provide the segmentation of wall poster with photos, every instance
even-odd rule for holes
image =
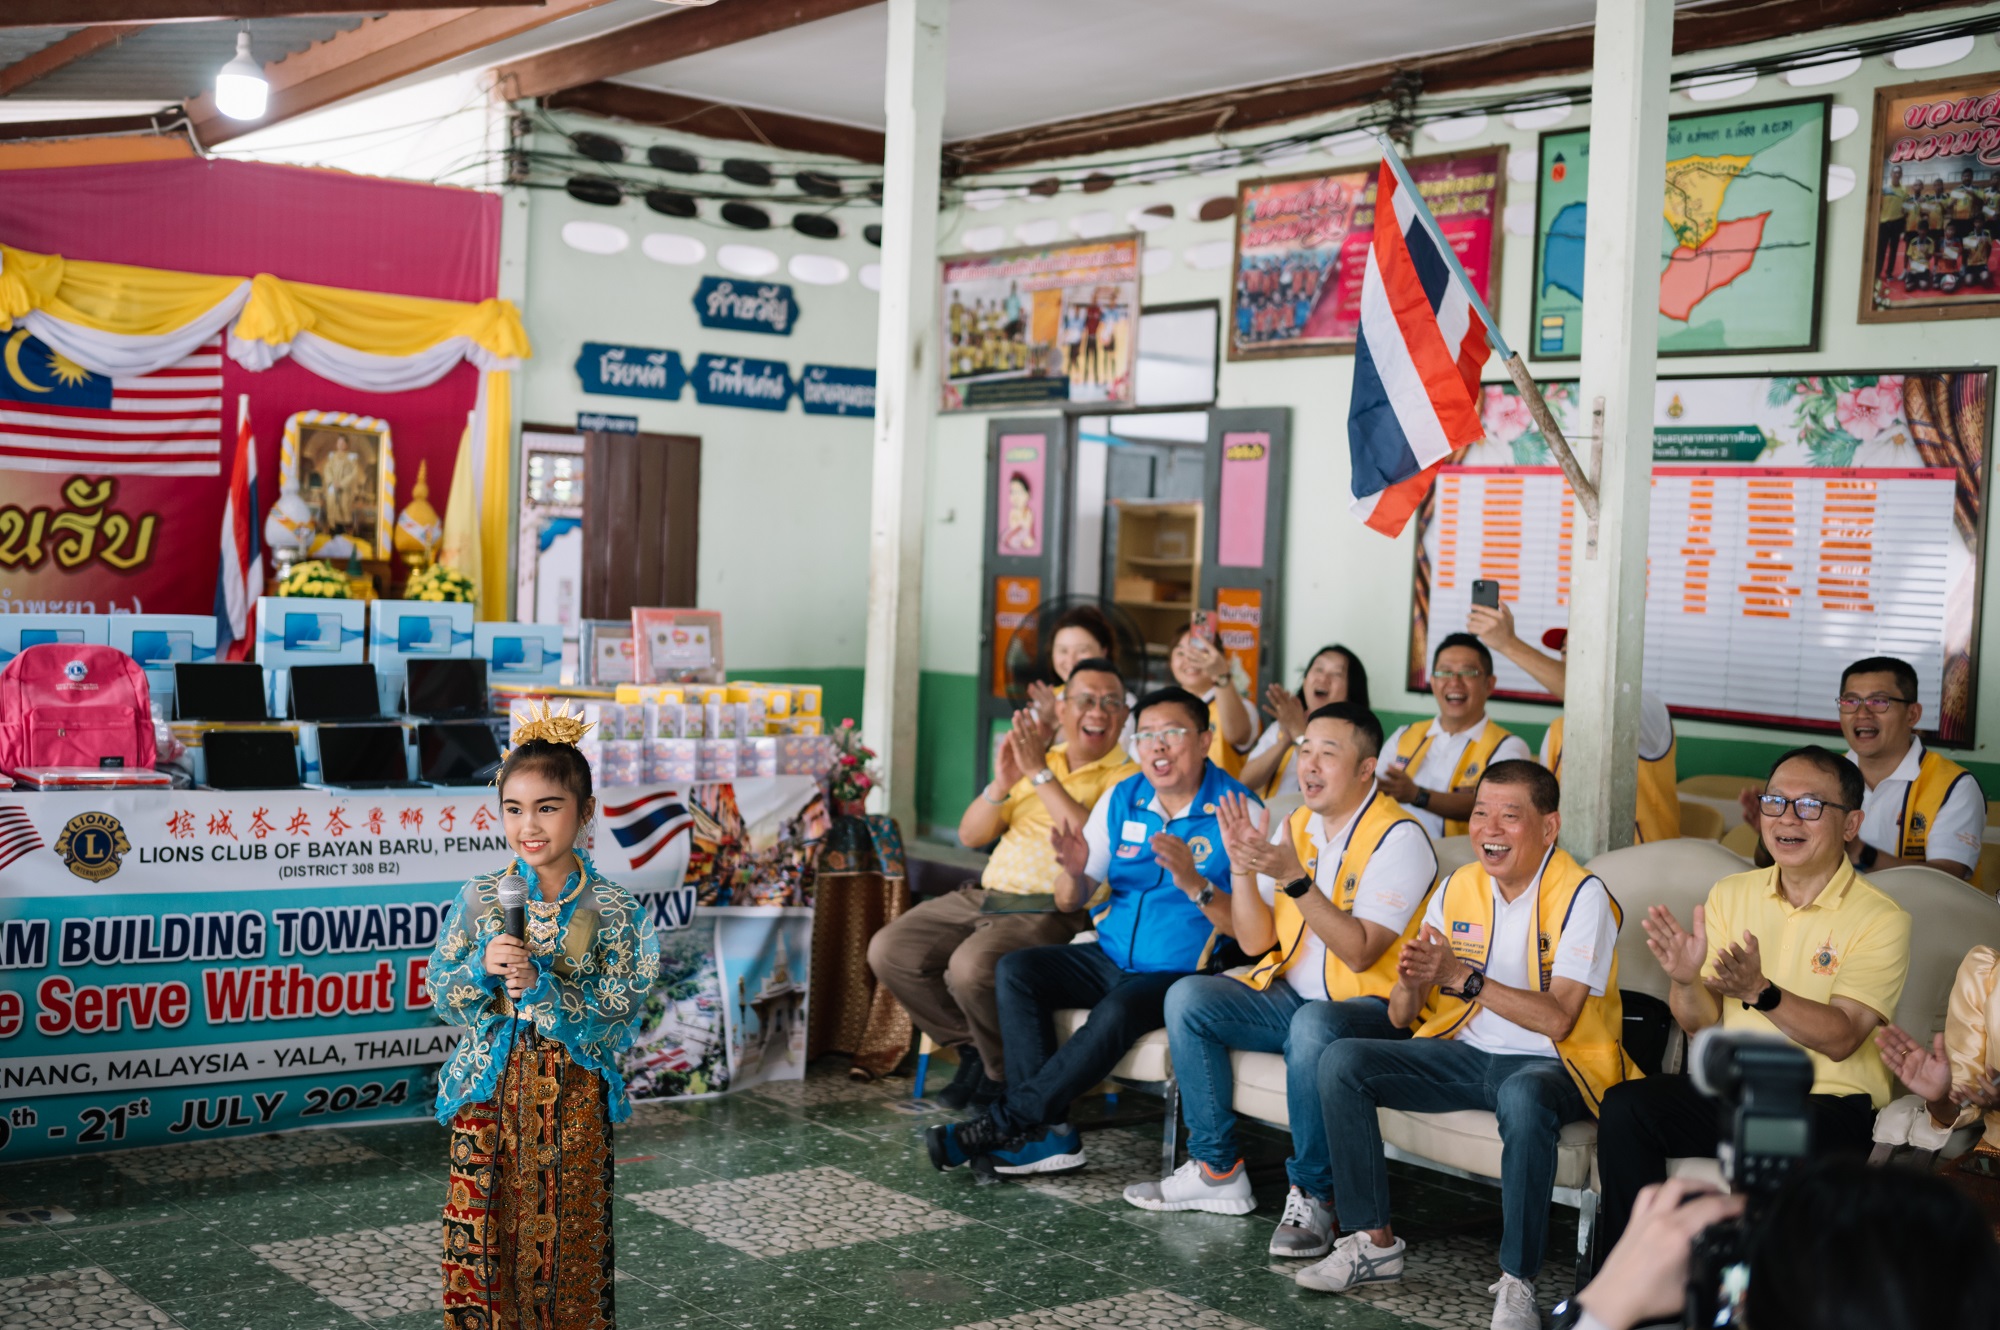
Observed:
[[[1234,274],[1227,351],[1230,360],[1352,353],[1358,335],[1362,286],[1374,232],[1376,162],[1362,166],[1241,182],[1237,200]],[[1496,304],[1506,149],[1498,145],[1461,153],[1412,159],[1406,164],[1418,190],[1477,291],[1491,309]]]
[[[1865,252],[1859,319],[1864,323],[2000,317],[2000,288],[1993,269],[1993,237],[2000,224],[2000,74],[1984,74],[1877,89],[1868,185],[1875,207]]]
[[[1656,385],[1645,633],[1645,684],[1681,716],[1833,733],[1841,668],[1857,658],[1890,654],[1914,665],[1927,738],[1950,747],[1971,747],[1974,733],[1986,481],[1991,447],[1994,370],[1973,368],[1929,371],[1661,377]],[[1413,690],[1428,688],[1428,643],[1466,626],[1473,580],[1498,580],[1524,641],[1568,623],[1572,549],[1584,526],[1547,444],[1512,384],[1487,384],[1482,402],[1485,440],[1452,455],[1418,514],[1408,680]],[[1543,385],[1556,421],[1572,439],[1583,433],[1576,383]],[[1523,670],[1496,660],[1497,696],[1553,702]]]
[[[1142,242],[1133,235],[942,258],[940,288],[942,337],[940,410],[948,411],[1065,402],[1129,406],[1134,400]]]

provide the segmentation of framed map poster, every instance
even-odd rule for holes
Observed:
[[[1795,375],[1709,375],[1659,379],[1656,387],[1644,655],[1644,682],[1679,716],[1825,732],[1837,732],[1840,672],[1848,662],[1875,654],[1899,657],[1916,670],[1927,740],[1958,748],[1973,745],[1986,479],[1991,456],[1993,369]],[[1419,514],[1408,676],[1411,688],[1425,687],[1429,639],[1465,627],[1473,579],[1497,580],[1525,641],[1569,622],[1572,544],[1585,525],[1546,443],[1512,385],[1487,384],[1481,409],[1487,437],[1450,458]],[[1524,671],[1496,661],[1497,697],[1553,702]],[[1575,382],[1547,385],[1548,404],[1566,431],[1582,430]]]
[[[942,258],[940,408],[945,411],[1069,402],[1130,406],[1134,400],[1142,242],[1137,235]]]
[[[2000,156],[1993,149],[1993,126],[2000,121],[2000,75],[1986,74],[1877,89],[1869,185],[1876,207],[1866,247],[1859,320],[1865,323],[2000,317],[2000,295],[1993,268],[1993,238],[2000,225]]]
[[[1817,350],[1830,98],[1823,97],[1670,117],[1662,217],[1658,336],[1660,356]],[[1580,358],[1589,166],[1589,131],[1578,129],[1544,133],[1539,148],[1531,354],[1543,361]]]
[[[1227,346],[1230,360],[1352,353],[1358,331],[1363,280],[1373,234],[1376,164],[1360,167],[1241,182],[1237,202],[1234,275]],[[1506,149],[1493,145],[1463,153],[1412,159],[1405,165],[1472,282],[1490,309],[1496,304]]]

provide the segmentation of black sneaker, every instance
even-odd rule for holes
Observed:
[[[978,1087],[972,1093],[970,1104],[973,1109],[980,1110],[988,1108],[1002,1099],[1006,1091],[1005,1083],[986,1077],[982,1074]]]
[[[975,1044],[968,1044],[961,1047],[956,1075],[947,1087],[934,1096],[936,1102],[952,1110],[961,1110],[974,1101],[976,1094],[986,1081],[982,1060]]]
[[[984,1115],[953,1123],[936,1125],[925,1130],[924,1139],[931,1162],[940,1172],[963,1166],[976,1158],[1007,1146],[1010,1141],[991,1117]]]

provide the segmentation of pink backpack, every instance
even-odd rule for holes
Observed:
[[[0,670],[0,771],[47,766],[147,769],[154,767],[156,750],[147,680],[143,668],[128,654],[104,645],[46,643],[26,647]]]

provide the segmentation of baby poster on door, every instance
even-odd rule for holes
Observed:
[[[1000,442],[998,554],[1004,557],[1040,557],[1043,548],[1045,447],[1046,437],[1039,434],[1003,436]]]

